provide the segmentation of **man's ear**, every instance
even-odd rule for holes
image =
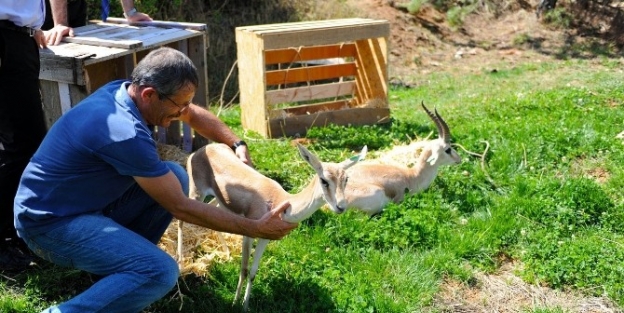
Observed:
[[[154,96],[158,98],[159,97],[158,93],[156,89],[150,86],[142,86],[144,87],[140,87],[140,91],[139,94],[143,102],[149,102],[153,101],[154,97]],[[151,99],[153,100],[148,100]]]

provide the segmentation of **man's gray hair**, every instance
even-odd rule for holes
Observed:
[[[152,51],[141,60],[133,71],[131,76],[132,84],[139,86],[151,86],[159,93],[159,97],[166,96],[171,96],[177,93],[177,91],[189,83],[193,84],[197,88],[199,81],[196,67],[188,57],[180,51],[167,47],[163,47]]]

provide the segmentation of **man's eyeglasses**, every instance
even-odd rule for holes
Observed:
[[[167,95],[161,94],[164,98],[172,102],[175,106],[179,108],[178,115],[182,114],[183,113],[187,110],[190,105],[190,101],[183,105],[180,105],[178,104],[169,97]]]

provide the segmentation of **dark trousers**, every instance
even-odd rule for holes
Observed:
[[[74,28],[86,25],[87,21],[87,4],[86,0],[68,0],[67,5],[67,12],[68,26]],[[48,30],[54,27],[54,23],[51,10],[50,1],[46,0],[46,16],[45,21],[42,27],[43,30]]]
[[[47,131],[39,85],[39,72],[40,68],[39,49],[34,39],[25,33],[7,29],[0,28],[0,174],[0,240],[16,237],[13,221],[13,204],[20,177],[25,167],[41,142]]]

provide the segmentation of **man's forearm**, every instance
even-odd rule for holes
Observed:
[[[122,8],[124,13],[127,13],[134,8],[135,8],[134,0],[121,0],[121,2]]]
[[[68,26],[68,17],[67,0],[50,0],[51,12],[54,23],[54,26],[61,25]]]
[[[199,106],[193,106],[194,112],[192,119],[188,123],[195,131],[204,137],[209,139],[215,141],[227,144],[229,146],[240,140],[234,132],[222,121],[215,115],[206,109]]]

